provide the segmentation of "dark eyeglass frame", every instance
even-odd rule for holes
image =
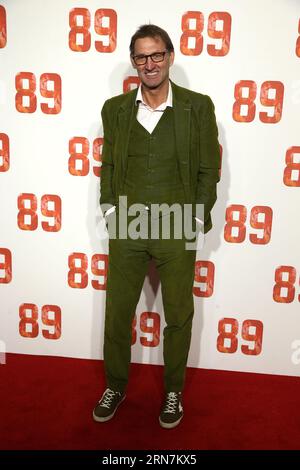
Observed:
[[[166,53],[170,51],[166,50],[164,51],[158,51],[148,55],[140,55],[132,56],[133,62],[134,60],[135,65],[144,65],[147,63],[148,57],[150,57],[152,62],[156,63],[163,62],[165,58]],[[160,55],[163,57],[158,60],[155,60],[153,56]],[[142,62],[139,61],[143,60],[142,61]]]

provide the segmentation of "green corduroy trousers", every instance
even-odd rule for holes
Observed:
[[[104,343],[104,361],[107,386],[116,391],[124,391],[128,382],[129,370],[131,357],[132,323],[150,261],[153,257],[160,279],[163,305],[166,325],[163,332],[164,382],[165,391],[182,391],[184,386],[185,373],[191,339],[192,322],[194,313],[193,286],[194,279],[196,250],[186,250],[186,240],[184,236],[180,239],[175,239],[171,230],[171,239],[161,239],[161,232],[158,239],[109,239],[109,258],[107,278]],[[149,233],[151,224],[151,216],[147,214],[149,221]]]

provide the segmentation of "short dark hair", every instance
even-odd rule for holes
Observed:
[[[134,48],[136,40],[142,38],[149,37],[153,38],[160,37],[165,44],[166,48],[169,52],[174,52],[174,47],[172,42],[167,32],[163,29],[156,25],[150,24],[145,24],[140,26],[133,36],[132,36],[129,48],[130,50],[130,55],[133,56],[134,54]]]

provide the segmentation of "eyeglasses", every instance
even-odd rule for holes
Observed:
[[[163,51],[161,52],[157,52],[147,55],[142,55],[132,56],[132,58],[135,64],[138,65],[145,65],[149,56],[154,63],[158,63],[163,61],[165,57],[165,54],[169,51]]]

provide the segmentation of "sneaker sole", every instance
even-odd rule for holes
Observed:
[[[111,415],[104,417],[99,417],[96,415],[95,414],[93,410],[93,419],[97,422],[105,422],[110,420],[111,419],[112,419],[121,403],[123,402],[126,397],[126,395],[124,395],[116,407],[114,411]]]
[[[171,429],[175,427],[179,424],[183,417],[183,414],[178,420],[172,423],[169,423],[163,422],[160,418],[159,416],[159,422],[162,428],[163,427],[165,429]]]

